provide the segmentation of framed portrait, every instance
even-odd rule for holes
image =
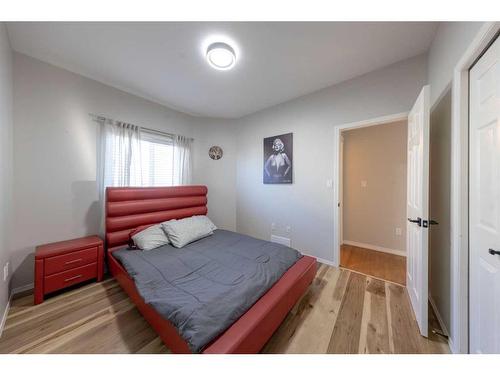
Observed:
[[[293,133],[285,134],[264,138],[263,145],[264,162],[263,167],[263,184],[292,184],[293,158]]]

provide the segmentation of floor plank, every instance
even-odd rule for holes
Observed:
[[[328,353],[340,353],[345,354],[358,353],[363,312],[363,308],[365,292],[366,277],[362,275],[354,273],[350,273],[348,284],[346,289],[330,341],[327,350]]]
[[[264,353],[287,353],[291,354],[304,353],[325,353],[328,346],[329,342],[344,293],[349,275],[348,271],[322,265],[321,269],[326,270],[326,273],[319,273],[316,279],[322,280],[321,284],[321,289],[317,291],[317,298],[313,299],[306,296],[298,305],[301,306],[305,301],[309,306],[308,313],[297,314],[292,311],[281,326],[262,351]],[[316,289],[318,284],[315,280],[310,290]],[[305,312],[304,308],[298,311]]]
[[[420,336],[405,287],[346,270],[320,264],[314,281],[306,293],[294,307],[263,349],[262,353],[449,353],[446,340],[431,332],[428,339]],[[114,279],[108,279],[100,283],[94,283],[69,291],[48,299],[42,304],[34,306],[32,294],[13,300],[7,318],[4,332],[0,340],[0,353],[158,353],[165,354],[170,352],[142,316]],[[430,330],[440,327],[431,310],[429,324]]]
[[[117,303],[124,301],[130,304],[128,297],[123,291],[118,290],[109,296],[101,296],[90,299],[86,298],[76,304],[70,305],[61,305],[59,310],[54,311],[49,314],[43,314],[25,322],[14,326],[5,328],[0,343],[0,352],[13,351],[17,348],[23,348],[28,345],[31,346],[35,343],[44,341],[47,337],[54,336],[59,336],[65,332],[71,330],[87,321],[91,321],[107,314],[110,307]]]
[[[75,309],[78,305],[87,304],[92,301],[121,291],[121,287],[111,279],[101,283],[94,283],[83,287],[79,290],[77,289],[50,299],[39,305],[33,305],[33,296],[29,296],[29,304],[23,303],[22,308],[14,309],[10,308],[6,323],[5,328],[11,328],[17,325],[37,319],[43,316],[48,316],[53,319],[52,314],[62,312],[60,301],[64,299],[64,307],[68,309]]]
[[[290,312],[285,319],[278,330],[279,334],[273,336],[266,345],[262,352],[267,353],[276,353],[279,351],[290,351],[294,349],[290,348],[297,339],[296,333],[300,332],[300,328],[303,322],[307,320],[310,313],[314,308],[316,303],[327,284],[330,277],[329,273],[333,272],[330,267],[320,264],[317,272],[316,277],[312,284],[306,293]]]
[[[349,245],[341,245],[341,259],[340,263],[341,267],[371,276],[403,285],[406,285],[406,258],[401,256],[367,249]]]
[[[389,308],[391,312],[391,318],[390,322],[392,329],[392,337],[394,349],[394,352],[400,354],[415,354],[422,353],[422,349],[420,345],[420,335],[414,333],[419,331],[418,326],[413,314],[408,296],[406,290],[393,284],[386,284],[386,291],[389,295]]]
[[[367,285],[365,293],[361,339],[359,340],[364,344],[359,346],[359,353],[370,354],[386,354],[390,353],[389,340],[388,322],[386,306],[385,284],[383,281],[371,278],[367,278]]]

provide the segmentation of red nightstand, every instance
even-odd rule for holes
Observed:
[[[103,273],[104,251],[103,242],[98,236],[91,236],[82,238],[38,246],[35,252],[35,280],[34,305],[38,304],[44,301],[44,295],[64,288],[87,280],[95,278],[100,282],[103,277]]]

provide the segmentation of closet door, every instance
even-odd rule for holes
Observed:
[[[470,192],[469,202],[470,254],[469,293],[470,313],[470,353],[500,353],[500,347],[500,39],[497,39],[473,67],[470,71],[470,156],[469,186]]]

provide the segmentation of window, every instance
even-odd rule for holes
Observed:
[[[99,184],[102,195],[107,186],[162,186],[185,185],[191,183],[191,147],[192,139],[181,135],[173,135],[143,128],[130,124],[104,119],[101,122],[101,139],[99,161]]]
[[[142,130],[140,134],[140,151],[135,157],[140,159],[132,161],[132,166],[140,164],[140,168],[131,168],[131,181],[136,181],[138,186],[170,186],[174,185],[174,149],[172,137]]]
[[[193,139],[180,135],[173,135],[138,127],[138,126],[97,116],[96,121],[100,123],[99,134],[100,139],[97,158],[98,162],[97,175],[100,202],[102,210],[104,210],[106,187],[119,187],[138,186],[149,187],[160,186],[189,185],[191,181],[191,147]],[[104,230],[104,216],[101,216],[101,234]]]
[[[108,170],[110,171],[107,186],[170,186],[174,185],[174,150],[173,137],[168,135],[161,134],[142,129],[139,131],[127,132],[127,136],[123,136],[122,131],[109,136],[110,149],[112,150],[112,158],[107,162],[111,163]]]

